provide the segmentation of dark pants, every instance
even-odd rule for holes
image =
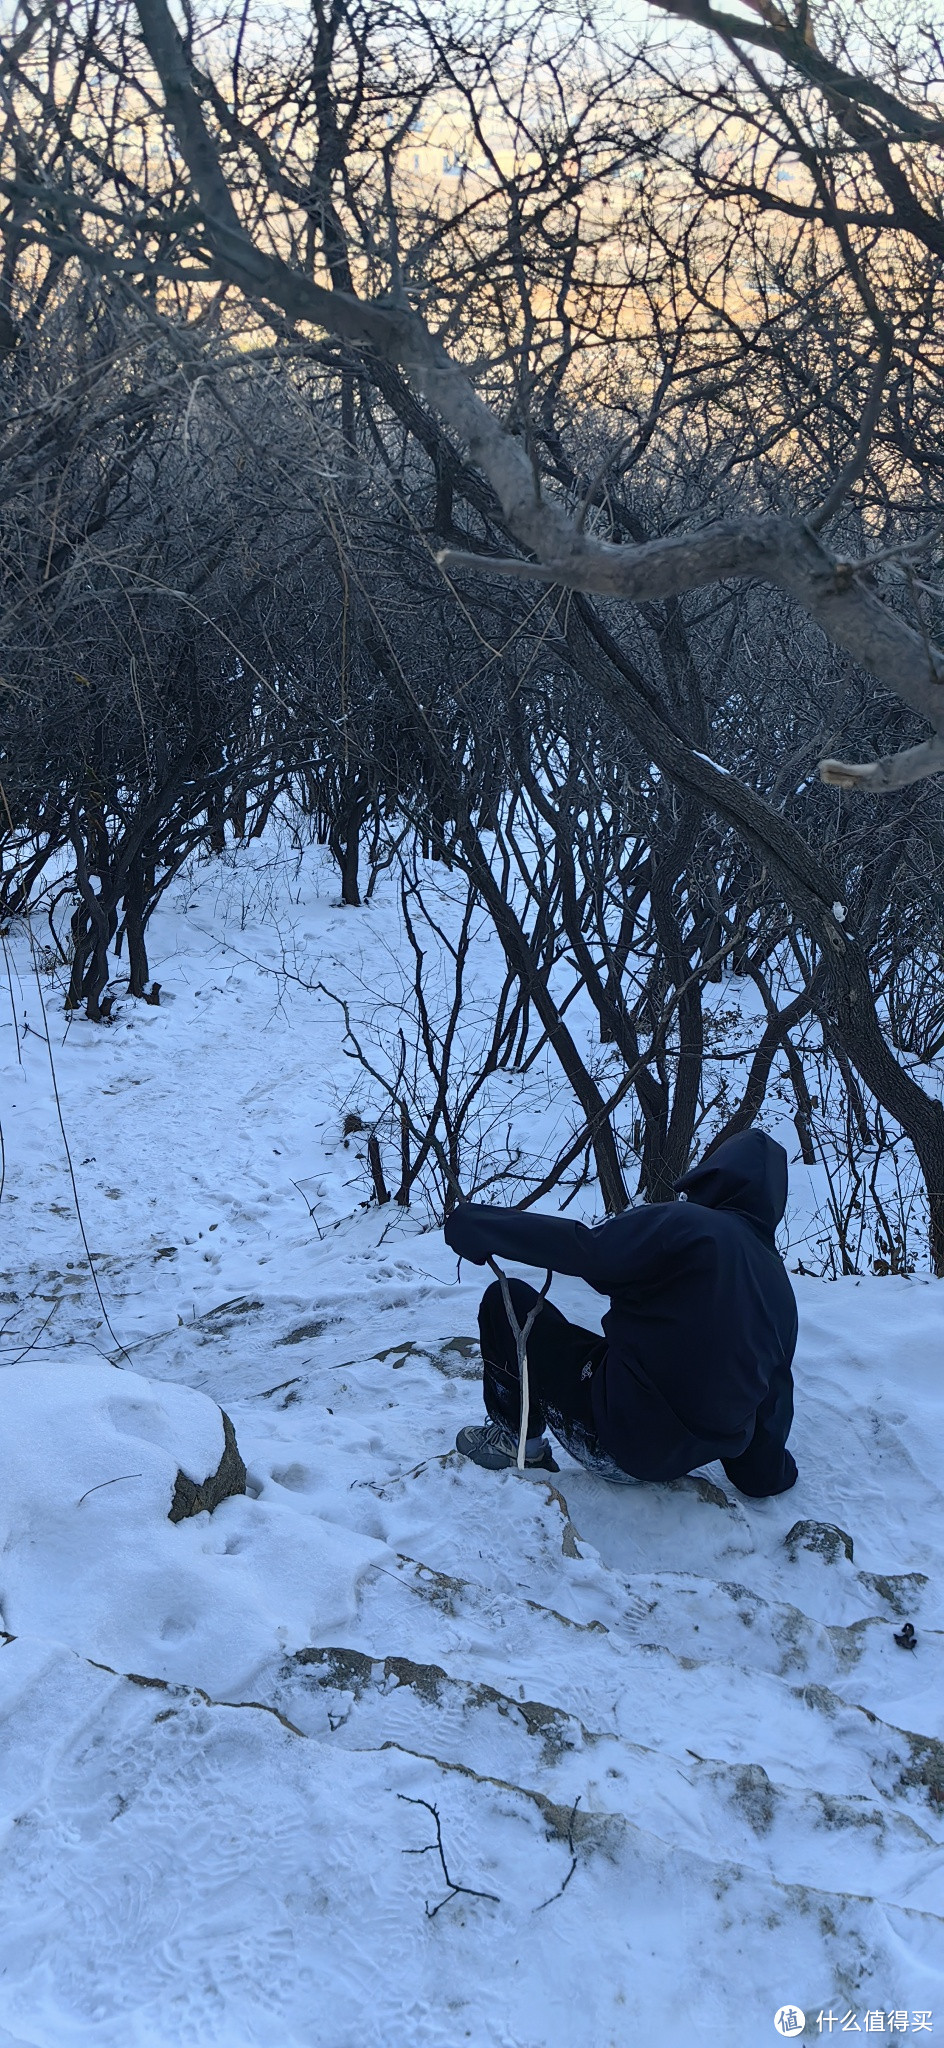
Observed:
[[[527,1339],[529,1394],[528,1436],[537,1438],[547,1426],[572,1457],[589,1468],[613,1478],[626,1477],[599,1444],[592,1406],[592,1378],[607,1352],[605,1338],[569,1322],[549,1301],[543,1302]],[[479,1331],[484,1370],[482,1388],[489,1418],[506,1426],[516,1438],[520,1428],[520,1391],[516,1339],[507,1318],[500,1282],[488,1287],[479,1308]],[[513,1277],[508,1284],[515,1317],[522,1328],[538,1294],[529,1284]]]

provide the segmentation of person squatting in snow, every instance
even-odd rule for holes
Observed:
[[[797,1334],[796,1300],[774,1236],[787,1204],[787,1155],[781,1146],[756,1129],[728,1139],[675,1185],[680,1202],[642,1205],[596,1225],[471,1203],[458,1204],[445,1223],[446,1242],[461,1258],[482,1265],[493,1255],[579,1277],[611,1300],[601,1336],[571,1323],[548,1301],[543,1302],[527,1338],[529,1401],[526,1469],[557,1470],[544,1434],[546,1426],[577,1461],[613,1480],[669,1481],[718,1458],[734,1487],[755,1499],[784,1492],[795,1484],[798,1469],[786,1445],[793,1418],[792,1362]],[[479,1312],[485,1406],[491,1422],[459,1431],[456,1448],[479,1464],[495,1470],[515,1465],[521,1410],[517,1341],[498,1281],[487,1288]],[[520,1278],[507,1281],[515,1318],[522,1329],[537,1292]]]

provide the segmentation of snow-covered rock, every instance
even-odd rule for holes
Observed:
[[[110,1366],[65,1358],[52,1362],[29,1361],[6,1368],[0,1378],[0,1440],[5,1469],[0,1514],[6,1543],[30,1542],[37,1532],[75,1514],[98,1492],[119,1484],[137,1489],[106,1505],[129,1527],[156,1514],[169,1515],[179,1470],[197,1487],[219,1468],[225,1447],[221,1409],[204,1394],[185,1387],[171,1387]],[[76,1534],[77,1551],[83,1555],[86,1545]],[[74,1527],[92,1525],[91,1514]]]
[[[301,1526],[288,1510],[235,1494],[208,1512],[174,1523],[169,1518],[181,1472],[198,1490],[225,1458],[224,1422],[220,1407],[204,1393],[102,1365],[70,1360],[68,1354],[53,1362],[27,1362],[0,1370],[0,1624],[8,1634],[50,1638],[112,1667],[224,1691],[245,1682],[273,1645],[300,1647],[353,1618],[357,1579],[383,1546],[311,1518]]]

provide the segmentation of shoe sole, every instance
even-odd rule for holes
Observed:
[[[555,1461],[526,1463],[524,1467],[518,1467],[515,1459],[509,1459],[496,1463],[479,1458],[468,1452],[459,1451],[459,1454],[481,1469],[489,1471],[521,1470],[528,1476],[551,1476],[559,1473],[560,1468]]]

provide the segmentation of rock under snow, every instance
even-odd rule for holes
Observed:
[[[175,1523],[204,1512],[212,1513],[224,1499],[246,1492],[246,1468],[238,1448],[231,1418],[220,1410],[224,1436],[224,1448],[218,1467],[199,1485],[182,1468],[177,1471],[173,1500],[167,1518]]]
[[[369,1563],[386,1555],[385,1546],[313,1516],[300,1521],[288,1508],[250,1499],[235,1436],[218,1405],[203,1392],[65,1356],[52,1363],[29,1361],[0,1370],[0,1626],[8,1633],[56,1640],[121,1672],[129,1670],[224,1691],[245,1683],[275,1642],[291,1650],[349,1622],[356,1612],[356,1583]]]
[[[97,1492],[119,1485],[137,1489],[121,1495],[120,1515],[130,1526],[152,1511],[182,1519],[174,1509],[179,1476],[195,1495],[211,1485],[208,1475],[217,1475],[226,1452],[221,1409],[206,1395],[186,1387],[171,1387],[110,1366],[64,1359],[52,1363],[31,1361],[5,1369],[0,1380],[0,1440],[5,1471],[1,1512],[10,1540],[32,1540],[39,1527],[86,1506]]]

